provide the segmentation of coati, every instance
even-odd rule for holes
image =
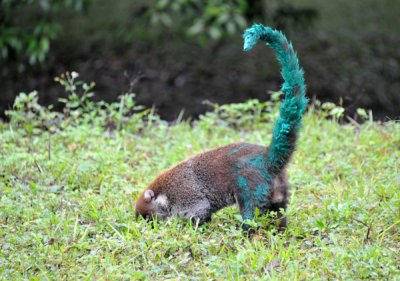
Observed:
[[[244,32],[244,51],[248,51],[260,40],[266,41],[267,45],[274,49],[281,67],[281,72],[284,82],[281,89],[284,94],[284,99],[280,107],[280,114],[275,124],[273,131],[272,141],[269,147],[241,142],[219,147],[193,156],[158,175],[143,192],[137,202],[136,209],[136,216],[151,217],[156,216],[160,219],[172,216],[178,216],[185,219],[190,219],[202,223],[210,220],[212,214],[229,205],[236,203],[244,220],[253,219],[257,207],[262,215],[270,211],[276,211],[280,220],[280,227],[286,227],[286,218],[279,212],[281,208],[286,209],[288,201],[288,192],[289,186],[285,168],[293,152],[300,127],[303,113],[306,108],[308,101],[305,95],[306,89],[303,73],[292,45],[281,32],[259,24],[255,24]],[[250,226],[244,222],[243,229],[248,230]]]

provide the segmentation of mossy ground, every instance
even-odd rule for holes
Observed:
[[[45,132],[30,136],[6,123],[0,123],[0,275],[2,280],[133,280],[137,279],[158,280],[350,280],[358,279],[400,280],[400,162],[400,124],[393,122],[379,123],[366,121],[363,125],[343,125],[323,118],[311,110],[306,115],[297,150],[289,169],[292,194],[288,211],[289,226],[285,233],[276,234],[273,227],[268,227],[271,218],[258,218],[257,223],[262,226],[252,241],[242,236],[240,215],[235,207],[226,208],[214,215],[211,223],[196,227],[177,219],[150,224],[134,218],[135,200],[144,187],[161,171],[198,152],[240,140],[267,145],[271,137],[272,122],[241,122],[240,128],[227,125],[225,121],[206,118],[193,124],[178,122],[172,125],[162,121],[145,127],[139,132],[124,130],[108,132],[99,127],[87,125],[72,126],[51,135]]]

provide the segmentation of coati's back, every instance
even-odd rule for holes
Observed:
[[[285,97],[280,108],[280,115],[275,124],[271,145],[267,148],[263,146],[245,143],[238,143],[220,147],[191,157],[161,174],[151,183],[138,200],[136,211],[137,215],[165,217],[178,216],[188,219],[193,219],[203,222],[211,219],[211,214],[226,206],[237,202],[243,219],[252,219],[256,208],[260,209],[262,213],[272,210],[277,211],[281,208],[285,209],[287,204],[288,190],[285,168],[295,148],[298,130],[300,129],[302,116],[307,104],[303,74],[292,46],[281,32],[259,25],[255,25],[244,33],[245,44],[244,48],[247,52],[261,39],[276,51],[278,60],[282,66],[281,72],[285,82],[282,87]],[[285,225],[286,221],[282,218],[281,225]],[[244,223],[244,228],[249,227]]]

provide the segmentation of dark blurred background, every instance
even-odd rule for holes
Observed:
[[[334,1],[308,0],[267,0],[263,1],[243,0],[198,1],[194,0],[117,0],[0,0],[0,116],[4,117],[4,111],[10,108],[15,97],[20,91],[39,90],[41,103],[57,105],[59,97],[65,95],[60,87],[54,81],[54,77],[66,71],[77,71],[83,81],[96,81],[96,98],[114,102],[121,93],[132,92],[137,93],[137,102],[148,107],[154,106],[163,118],[173,120],[183,108],[186,116],[195,117],[210,108],[203,101],[222,103],[240,102],[250,98],[268,99],[268,90],[278,90],[281,82],[278,65],[271,50],[259,45],[249,54],[243,53],[241,35],[244,28],[255,22],[260,22],[283,30],[293,42],[305,70],[309,96],[324,101],[332,101],[344,106],[348,114],[353,114],[358,107],[372,109],[376,119],[391,119],[400,117],[400,0],[338,0]]]

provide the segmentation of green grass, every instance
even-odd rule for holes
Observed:
[[[135,199],[151,180],[161,171],[198,152],[221,145],[239,141],[267,144],[271,137],[272,122],[242,121],[240,129],[212,116],[191,125],[184,121],[170,126],[163,122],[158,122],[135,133],[128,130],[108,132],[100,128],[87,125],[72,126],[51,135],[45,132],[38,135],[27,135],[22,129],[0,122],[0,275],[2,280],[78,280],[129,280],[133,279],[160,280],[369,280],[400,280],[400,170],[400,124],[393,122],[382,123],[366,122],[362,125],[341,125],[334,121],[325,119],[317,112],[310,111],[306,114],[299,144],[289,169],[292,192],[288,213],[290,225],[284,234],[276,234],[274,228],[268,227],[269,218],[257,218],[261,228],[253,241],[244,237],[241,230],[240,217],[235,207],[227,208],[214,215],[211,223],[196,227],[176,219],[150,224],[134,218]]]

